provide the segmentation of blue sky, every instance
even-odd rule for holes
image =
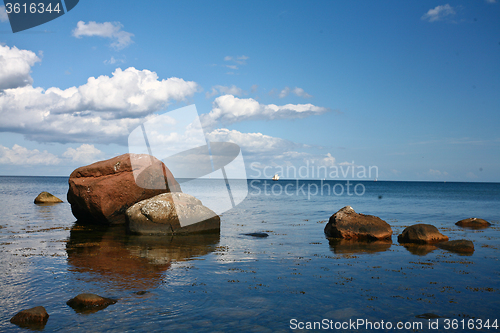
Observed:
[[[268,166],[271,174],[281,167],[322,166],[336,168],[377,166],[379,180],[483,181],[500,183],[500,20],[500,3],[495,1],[454,2],[426,1],[401,2],[333,1],[104,1],[82,0],[72,11],[46,24],[13,35],[6,16],[0,13],[0,175],[69,175],[76,167],[128,152],[127,137],[132,130],[155,115],[194,103],[204,123],[206,135],[213,141],[232,141],[241,147],[250,178],[256,176],[254,170]]]

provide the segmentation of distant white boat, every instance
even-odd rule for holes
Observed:
[[[275,174],[272,178],[273,181],[278,181],[279,179],[279,178],[278,174]]]

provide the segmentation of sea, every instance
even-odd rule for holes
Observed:
[[[238,332],[375,331],[442,332],[475,330],[489,332],[499,331],[500,317],[500,183],[352,181],[336,180],[247,180],[248,194],[241,203],[221,215],[221,233],[168,237],[128,235],[124,226],[94,226],[77,223],[66,200],[68,177],[15,177],[1,176],[0,184],[0,332],[26,332],[35,328],[22,328],[10,323],[10,318],[23,309],[44,306],[50,316],[46,325],[36,329],[48,332]],[[325,238],[324,229],[331,215],[349,204],[356,212],[378,216],[392,226],[392,242],[351,242]],[[467,255],[451,252],[430,246],[406,247],[398,243],[397,237],[406,227],[419,223],[432,224],[452,240],[465,239],[473,242],[476,251]],[[116,304],[95,312],[77,312],[65,303],[80,293],[92,293],[117,300]],[[472,217],[482,218],[492,223],[490,227],[477,230],[455,226],[456,221]],[[32,201],[41,191],[47,191],[62,199],[64,203],[39,206]],[[208,195],[212,180],[206,178],[204,185]],[[248,233],[266,233],[268,237],[253,237]]]

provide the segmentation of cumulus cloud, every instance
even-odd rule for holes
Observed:
[[[216,95],[227,95],[225,94],[240,96],[244,93],[242,89],[234,85],[230,86],[231,87],[218,85],[213,87],[212,88],[211,92],[206,92],[206,98],[208,98],[212,97]]]
[[[280,92],[278,97],[281,98],[283,98],[289,95],[290,91],[290,88],[289,87],[285,87],[282,91],[281,89],[281,92]]]
[[[252,154],[271,154],[282,153],[285,151],[304,146],[290,141],[275,137],[268,136],[261,133],[243,133],[236,130],[232,130],[221,128],[222,129],[217,129],[207,134],[208,141],[219,142],[229,142],[236,143],[245,153]]]
[[[227,124],[248,120],[257,120],[261,119],[265,120],[302,118],[314,115],[319,115],[330,111],[330,109],[322,107],[315,106],[311,104],[289,104],[281,106],[272,104],[264,105],[251,98],[245,99],[241,99],[231,95],[224,95],[215,99],[210,113],[201,115],[202,124],[207,127],[215,126],[219,122]]]
[[[4,46],[0,45],[0,90],[21,87],[32,84],[33,80],[30,75],[32,66],[37,62],[42,61],[34,52],[27,50],[20,50],[15,46],[11,48],[8,46]]]
[[[45,90],[41,88],[27,85],[13,89],[5,89],[0,96],[0,132],[14,132],[24,134],[26,138],[41,142],[125,143],[129,132],[153,113],[165,109],[172,101],[183,101],[192,96],[198,89],[198,84],[175,77],[161,80],[154,71],[140,70],[131,67],[125,70],[117,68],[111,77],[105,75],[89,78],[86,84],[76,87],[71,87],[64,90],[54,87]],[[18,53],[28,59],[23,61],[28,64],[38,60],[32,52],[1,46],[0,50]],[[19,63],[19,58],[2,57],[0,61],[6,66],[0,66],[0,72],[11,69]],[[24,78],[29,78],[29,66],[24,71]],[[21,82],[12,78],[10,86],[15,86],[14,82]],[[3,77],[14,77],[3,73]]]
[[[231,142],[237,144],[241,149],[244,154],[246,163],[248,168],[252,164],[259,169],[267,166],[280,167],[291,166],[298,167],[306,164],[310,165],[331,167],[336,165],[335,158],[330,153],[324,154],[318,154],[310,153],[311,146],[259,133],[243,133],[236,130],[232,130],[221,128],[208,133],[207,137],[210,142]]]
[[[99,160],[99,158],[103,156],[103,152],[96,148],[92,145],[88,144],[82,144],[81,146],[75,149],[70,147],[64,152],[62,156],[69,159],[73,162],[76,162],[84,164],[89,164]]]
[[[0,145],[0,164],[19,165],[55,165],[60,163],[61,161],[58,157],[46,151],[41,152],[37,149],[31,150],[16,144],[10,149],[7,147]]]
[[[5,6],[0,6],[0,22],[7,22],[9,20],[8,15],[6,12],[6,10]]]
[[[312,96],[304,91],[304,89],[297,87],[295,87],[292,91],[292,93],[299,97],[307,98],[311,98]]]
[[[421,19],[424,20],[431,22],[439,21],[449,17],[455,15],[456,13],[455,9],[448,4],[444,5],[437,6],[433,9],[429,9],[427,13],[422,16]]]
[[[110,22],[98,23],[94,21],[89,21],[87,24],[83,21],[79,21],[76,28],[73,31],[73,36],[77,38],[81,38],[84,36],[88,36],[90,37],[95,36],[112,39],[113,41],[111,44],[112,47],[118,50],[122,49],[133,43],[132,38],[135,35],[133,34],[122,30],[123,26],[120,22]]]

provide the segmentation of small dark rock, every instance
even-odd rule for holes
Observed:
[[[455,223],[458,226],[469,228],[478,229],[485,228],[491,226],[491,223],[483,219],[475,218],[469,218],[467,219],[461,220]]]
[[[78,313],[91,313],[96,312],[105,308],[108,306],[116,303],[116,300],[111,299],[102,297],[94,294],[86,293],[82,293],[66,302],[71,307]]]
[[[135,294],[141,296],[146,294],[150,292],[148,291],[138,291],[136,292],[135,293]]]
[[[37,204],[56,203],[62,203],[63,201],[50,193],[45,191],[43,192],[42,192],[35,198],[34,203]]]
[[[253,237],[264,238],[270,236],[266,233],[262,232],[257,232],[253,233],[245,233],[241,235],[249,236]]]
[[[474,246],[472,241],[466,240],[453,240],[455,241],[442,242],[437,245],[439,248],[453,252],[462,253],[473,253],[474,251]]]
[[[427,224],[416,224],[409,227],[405,228],[401,235],[398,236],[398,242],[401,243],[431,243],[429,244],[446,241],[450,238],[440,233],[438,229],[435,226]]]
[[[11,318],[10,322],[21,327],[36,329],[43,329],[47,322],[49,316],[44,307],[42,306],[38,306],[33,308],[24,310],[21,311]]]

